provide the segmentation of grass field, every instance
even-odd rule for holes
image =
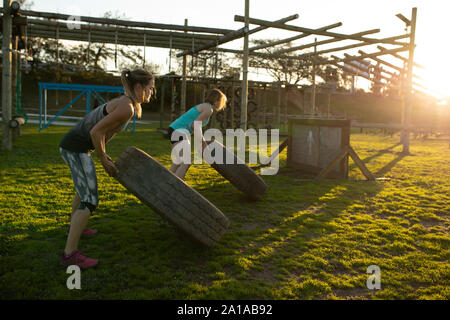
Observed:
[[[374,134],[352,134],[351,144],[375,176],[391,178],[385,181],[367,182],[351,161],[350,180],[315,183],[303,181],[286,168],[282,168],[277,176],[263,176],[270,188],[260,202],[249,202],[230,184],[207,165],[192,166],[185,181],[212,202],[230,218],[230,228],[213,249],[203,249],[186,240],[158,215],[142,204],[114,179],[108,177],[95,157],[99,182],[100,203],[88,226],[98,229],[98,235],[80,241],[80,249],[86,256],[101,259],[97,267],[82,272],[81,290],[68,290],[66,269],[59,265],[59,256],[65,245],[65,234],[74,190],[68,167],[59,155],[58,143],[68,128],[52,127],[39,134],[36,126],[25,126],[23,134],[15,143],[14,152],[0,154],[0,299],[362,299],[450,299],[449,227],[450,199],[450,150],[446,142],[412,140],[411,156],[402,156],[398,138]],[[122,133],[107,145],[108,152],[115,160],[127,146],[134,145],[146,151],[168,168],[170,164],[169,143],[151,126],[140,126],[135,134]],[[381,269],[381,290],[366,289],[367,268],[375,264]],[[281,165],[285,164],[286,150],[281,156]]]

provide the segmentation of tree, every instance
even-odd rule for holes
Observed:
[[[240,61],[237,56],[221,53],[217,53],[214,51],[203,51],[191,56],[187,56],[187,64],[188,74],[192,76],[207,77],[215,77],[219,78],[228,77],[232,77],[240,73]],[[177,52],[173,49],[171,56],[172,61],[178,61],[173,71],[178,74],[182,74],[182,65],[176,56]],[[233,67],[238,65],[239,67]],[[217,68],[216,65],[216,60],[217,62]]]
[[[255,55],[249,55],[249,67],[265,69],[269,75],[276,81],[284,82],[295,85],[299,83],[301,80],[306,79],[311,80],[312,70],[312,66],[305,65],[306,60],[301,60],[278,57],[269,57],[271,58]],[[280,50],[292,47],[292,43],[288,43],[264,48],[264,53],[269,54],[274,54]],[[277,40],[278,39],[260,39],[251,41],[255,45],[268,44]]]
[[[28,38],[28,53],[33,58],[32,67],[37,69],[41,63],[48,64],[71,70],[106,70],[108,62],[112,60],[117,62],[116,67],[120,69],[142,67],[143,61],[142,49],[120,45],[116,46],[109,44],[80,42],[73,44],[64,40],[33,38]],[[121,19],[127,19],[125,15],[108,11],[104,15],[105,18]],[[159,67],[151,62],[146,64],[146,69],[155,72],[159,72]]]

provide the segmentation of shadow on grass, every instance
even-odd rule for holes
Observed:
[[[198,191],[226,214],[231,222],[230,229],[213,249],[204,249],[189,241],[150,209],[135,199],[126,200],[118,212],[108,212],[106,202],[97,215],[91,218],[90,227],[99,229],[99,234],[88,239],[81,239],[80,248],[88,257],[101,258],[98,268],[82,271],[82,290],[67,290],[66,285],[67,275],[59,263],[59,254],[65,246],[66,221],[61,221],[57,226],[43,222],[32,229],[14,232],[20,238],[14,238],[13,243],[8,245],[7,255],[1,257],[0,280],[5,284],[0,291],[2,298],[55,299],[190,299],[239,299],[272,298],[272,289],[283,285],[284,279],[276,280],[281,274],[282,262],[285,256],[293,254],[299,256],[307,252],[308,243],[319,236],[333,231],[327,224],[351,203],[356,191],[363,189],[346,182],[294,184],[290,177],[266,177],[269,189],[261,202],[249,202],[229,183],[219,184],[219,191],[207,188]],[[336,187],[343,186],[347,190],[323,203],[322,197],[330,195]],[[261,278],[266,266],[274,267],[269,280]],[[371,194],[376,194],[382,187],[375,184]],[[211,179],[216,184],[221,177]]]
[[[392,168],[406,156],[405,154],[399,153],[398,156],[387,164],[377,172],[376,171],[375,175],[380,177],[383,176],[392,170]]]
[[[376,153],[375,154],[365,158],[361,160],[365,163],[368,163],[372,160],[383,155],[387,153],[391,153],[394,148],[402,144],[400,143],[393,144],[394,145],[384,149],[380,150]]]
[[[263,299],[277,298],[273,291],[287,286],[290,280],[286,267],[292,273],[309,273],[312,277],[321,273],[320,266],[316,266],[311,269],[301,269],[293,263],[308,253],[312,243],[335,232],[335,227],[329,223],[339,217],[348,207],[366,197],[374,197],[384,186],[376,182],[337,181],[318,183],[298,183],[290,175],[269,176],[263,177],[269,187],[263,199],[257,202],[246,201],[240,192],[210,168],[200,172],[194,169],[186,181],[227,215],[231,223],[230,228],[214,248],[204,249],[189,241],[150,209],[128,194],[125,189],[117,189],[114,198],[126,199],[115,204],[112,199],[104,201],[95,216],[90,219],[89,227],[99,229],[99,234],[91,238],[80,240],[80,250],[88,256],[101,259],[98,268],[82,272],[82,290],[67,290],[66,285],[67,275],[59,263],[59,254],[65,246],[66,222],[62,220],[55,222],[48,222],[44,219],[29,229],[9,229],[10,238],[1,240],[2,254],[0,258],[0,294],[1,298],[56,299]],[[137,133],[136,145],[153,156],[167,156],[171,146],[163,144],[159,133]],[[111,152],[118,154],[130,143],[129,137],[121,139],[120,135],[111,142]],[[295,294],[295,299],[322,295],[320,291],[306,292],[300,291]],[[42,158],[38,166],[47,165],[47,158]],[[69,202],[66,210],[70,214]],[[8,167],[15,168],[12,162]],[[37,144],[30,149],[39,148]]]

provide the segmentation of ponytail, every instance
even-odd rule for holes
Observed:
[[[128,69],[124,69],[121,74],[121,81],[124,88],[125,93],[131,98],[137,117],[141,119],[142,113],[141,103],[136,102],[140,100],[135,95],[134,91],[136,84],[140,84],[144,87],[148,85],[153,78],[153,75],[146,71],[142,69],[136,69],[132,71]]]

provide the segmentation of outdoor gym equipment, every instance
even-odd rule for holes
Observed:
[[[208,148],[214,148],[213,154],[218,148],[222,149],[223,159],[222,164],[210,163],[213,168],[226,179],[230,181],[235,187],[246,195],[250,200],[259,200],[264,194],[268,187],[261,177],[257,175],[254,171],[247,166],[244,161],[236,157],[237,156],[218,141],[209,142]],[[233,159],[232,163],[227,163],[227,159]]]
[[[45,83],[39,82],[39,131],[40,131],[46,128],[50,125],[67,110],[72,107],[74,103],[84,95],[86,95],[86,114],[92,111],[91,104],[91,96],[97,99],[102,103],[106,103],[106,101],[99,93],[124,93],[124,90],[122,86],[109,86],[89,85],[77,84],[55,83]],[[80,93],[74,98],[68,104],[49,120],[48,121],[47,106],[47,90],[79,91]],[[135,114],[133,117],[132,132],[135,132]]]
[[[145,152],[135,147],[128,147],[115,162],[119,171],[116,178],[124,187],[190,239],[207,247],[213,247],[226,231],[229,225],[229,219],[209,201]]]

